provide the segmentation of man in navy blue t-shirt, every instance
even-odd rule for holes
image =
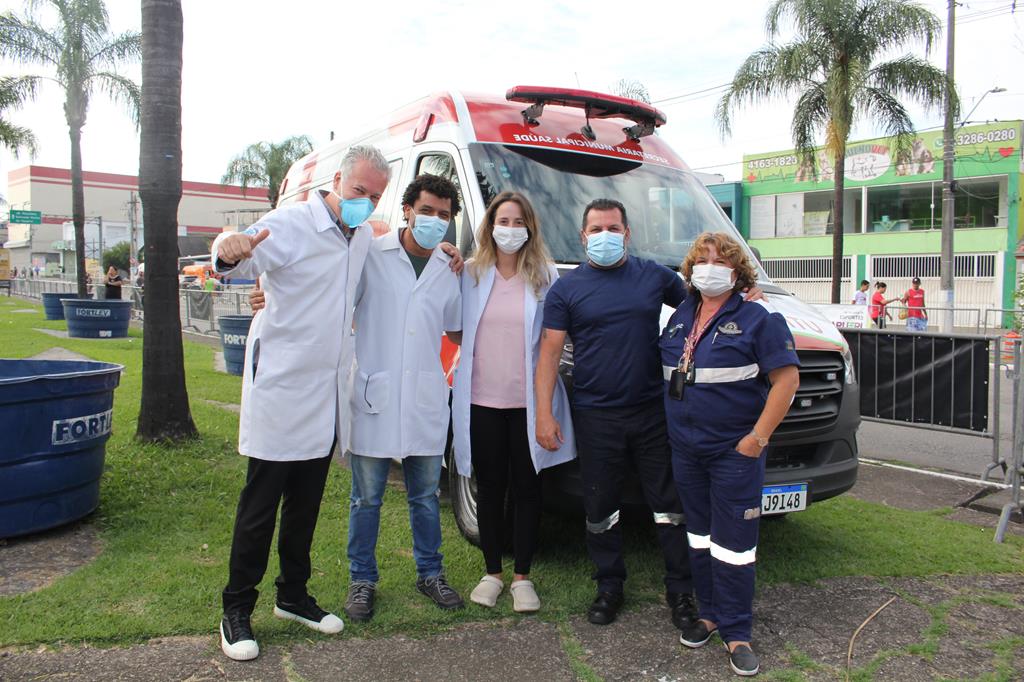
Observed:
[[[623,602],[623,585],[626,575],[619,522],[622,488],[629,469],[635,466],[645,498],[652,510],[666,566],[666,599],[672,611],[672,622],[682,630],[696,619],[681,502],[674,487],[662,394],[663,380],[658,344],[662,304],[677,307],[687,294],[683,282],[673,271],[657,263],[625,254],[630,234],[625,207],[618,201],[598,198],[585,208],[581,236],[589,260],[556,281],[548,292],[544,308],[544,327],[535,380],[537,442],[553,451],[562,438],[560,426],[552,415],[552,395],[562,349],[568,334],[573,344],[573,420],[583,481],[588,551],[596,567],[597,596],[588,610],[588,620],[596,625],[613,623]]]

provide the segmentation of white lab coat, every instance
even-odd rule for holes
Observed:
[[[539,299],[529,284],[525,286],[524,305],[524,328],[526,393],[528,441],[531,445],[534,466],[537,471],[574,459],[576,455],[575,440],[567,394],[560,377],[556,380],[552,407],[554,416],[560,424],[564,441],[557,451],[549,451],[536,442],[536,426],[534,376],[540,345],[540,338],[543,326],[543,311],[544,299],[550,286],[558,277],[557,269],[552,264],[549,268],[549,283],[540,293]],[[471,387],[475,341],[479,322],[492,289],[496,271],[493,266],[481,274],[479,284],[468,270],[462,276],[463,317],[463,336],[459,362],[454,381],[452,410],[453,421],[455,459],[460,475],[469,477],[471,470],[470,421]]]
[[[449,419],[449,389],[440,359],[441,342],[444,331],[461,331],[461,298],[458,277],[449,269],[450,257],[436,248],[418,279],[400,240],[399,231],[393,231],[373,240],[356,296],[356,360],[353,370],[351,398],[352,413],[351,452],[362,456],[396,458],[444,455]]]
[[[239,428],[239,452],[245,456],[274,461],[297,461],[327,456],[336,436],[341,444],[347,442],[349,425],[347,385],[353,356],[352,315],[354,296],[372,238],[372,230],[366,223],[355,229],[350,241],[343,236],[321,198],[315,195],[309,201],[290,204],[270,212],[246,231],[253,234],[268,228],[271,235],[255,248],[251,257],[222,272],[241,278],[261,277],[261,285],[267,294],[267,307],[256,314],[247,337]],[[211,247],[215,265],[219,244],[226,235],[220,235]]]

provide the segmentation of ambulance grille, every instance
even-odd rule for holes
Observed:
[[[842,358],[838,352],[824,351],[797,351],[801,363],[800,374],[800,386],[789,411],[775,434],[790,434],[830,427],[837,420],[840,410],[843,391],[844,368]]]

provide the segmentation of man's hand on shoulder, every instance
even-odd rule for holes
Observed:
[[[462,255],[453,244],[446,242],[442,242],[439,246],[443,252],[451,258],[449,265],[451,270],[456,274],[460,274],[464,266]]]
[[[743,290],[746,302],[752,302],[762,300],[768,301],[768,298],[760,287],[756,286]]]

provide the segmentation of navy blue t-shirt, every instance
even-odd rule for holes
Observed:
[[[551,286],[544,307],[544,328],[568,332],[574,348],[573,403],[574,408],[598,408],[630,406],[661,398],[662,375],[658,344],[662,304],[677,307],[686,296],[686,289],[680,277],[666,266],[630,255],[624,264],[614,269],[603,270],[585,263],[564,275]]]

